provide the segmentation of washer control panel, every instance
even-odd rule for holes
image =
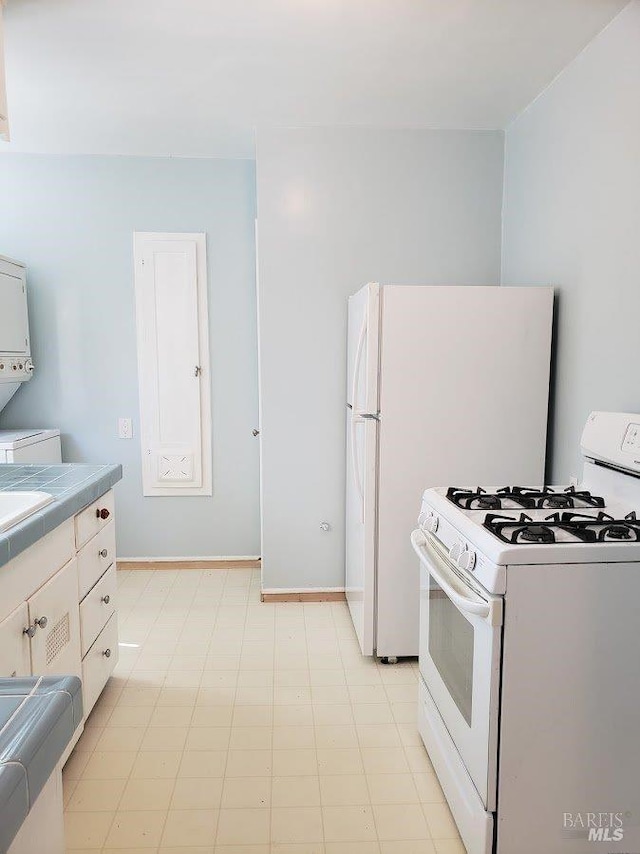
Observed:
[[[0,381],[9,382],[21,382],[30,379],[34,369],[34,365],[30,357],[16,356],[12,354],[0,354]]]
[[[627,452],[636,453],[640,452],[640,424],[636,423],[630,423],[627,428],[622,443],[622,450]]]

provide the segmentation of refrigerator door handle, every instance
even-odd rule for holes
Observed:
[[[353,415],[351,422],[351,458],[352,470],[357,490],[360,500],[360,521],[364,524],[364,493],[360,471],[356,443],[356,429],[358,422],[362,420]]]
[[[358,401],[356,396],[359,390],[359,379],[360,367],[366,338],[368,322],[366,312],[360,330],[354,363],[354,370],[352,380],[352,405],[354,414],[357,410]]]
[[[365,314],[359,336],[354,365],[354,372],[352,380],[352,402],[353,408],[351,422],[351,457],[352,469],[357,491],[360,498],[361,510],[361,522],[364,523],[364,492],[357,453],[356,440],[356,426],[358,422],[363,420],[362,415],[357,412],[356,408],[358,400],[357,396],[358,392],[360,366],[367,330],[367,315]]]

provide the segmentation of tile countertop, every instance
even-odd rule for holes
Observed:
[[[121,465],[47,464],[18,465],[14,464],[0,464],[0,491],[42,491],[55,497],[53,502],[6,531],[0,534],[0,567],[8,562],[73,515],[105,493],[123,477]]]
[[[34,803],[60,760],[83,716],[81,685],[79,677],[54,676],[13,679],[0,679],[0,852],[6,852]]]

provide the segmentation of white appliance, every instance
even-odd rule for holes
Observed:
[[[25,265],[0,255],[0,412],[23,383],[31,379],[34,369],[31,353],[28,315]],[[0,430],[0,463],[61,463],[60,430],[32,429]]]
[[[578,854],[640,851],[640,667],[638,663],[638,626],[640,606],[640,415],[595,412],[590,415],[582,435],[583,477],[579,488],[522,487],[429,489],[424,493],[418,527],[410,537],[421,567],[419,729],[469,854]]]
[[[60,431],[56,429],[22,429],[20,430],[0,430],[0,463],[49,463],[53,464],[62,462],[61,452]]]
[[[0,255],[0,412],[23,382],[29,381],[35,368],[31,359],[27,304],[25,265]]]
[[[408,537],[415,520],[415,508],[425,486],[460,481],[542,481],[544,474],[553,300],[552,288],[398,286],[369,284],[348,300],[348,344],[346,536],[346,597],[363,654],[389,659],[418,655],[419,623],[419,574]]]

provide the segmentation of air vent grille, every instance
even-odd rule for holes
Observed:
[[[69,613],[67,612],[55,625],[48,634],[46,640],[46,666],[50,665],[65,648],[69,644],[71,636]]]

